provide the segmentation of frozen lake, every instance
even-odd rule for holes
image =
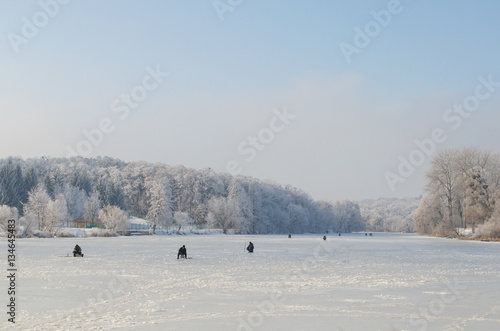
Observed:
[[[500,244],[421,237],[414,235],[376,233],[373,237],[356,234],[338,236],[330,235],[324,242],[321,235],[267,236],[157,236],[100,238],[18,239],[17,314],[15,326],[8,322],[4,311],[0,328],[17,330],[308,330],[500,330]],[[77,243],[82,247],[85,258],[65,258]],[[190,260],[176,260],[176,252],[185,243]],[[255,245],[255,254],[244,253],[244,245],[251,240]],[[8,283],[4,278],[2,290],[6,304]]]

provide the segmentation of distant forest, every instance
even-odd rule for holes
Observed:
[[[108,157],[86,158],[48,158],[24,159],[12,157],[0,160],[0,224],[4,224],[7,218],[19,218],[27,231],[42,231],[53,234],[68,221],[83,218],[105,221],[114,218],[123,219],[123,215],[139,217],[149,221],[153,229],[190,226],[202,229],[214,229],[231,230],[237,233],[264,234],[273,233],[318,233],[364,231],[413,231],[413,227],[408,221],[407,217],[419,203],[414,200],[388,200],[371,207],[369,203],[363,203],[361,210],[358,203],[350,201],[334,202],[313,200],[306,192],[291,186],[284,186],[270,181],[215,172],[209,168],[199,170],[189,169],[183,166],[173,166],[143,162],[126,162]],[[389,215],[372,211],[382,205],[391,204],[397,206],[398,211]],[[107,228],[116,228],[112,221]],[[363,209],[367,216],[362,216]]]

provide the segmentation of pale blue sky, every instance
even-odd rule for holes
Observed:
[[[342,42],[354,45],[355,27],[363,28],[375,19],[369,13],[387,9],[389,1],[299,1],[243,0],[220,20],[211,0],[185,1],[73,1],[59,7],[44,25],[15,52],[9,39],[11,33],[23,37],[23,16],[32,24],[34,15],[43,18],[41,3],[51,4],[56,0],[28,1],[2,1],[0,5],[0,112],[0,157],[66,156],[68,146],[74,149],[85,137],[81,130],[95,130],[102,119],[109,118],[116,128],[93,147],[90,156],[107,155],[130,161],[142,160],[224,171],[229,160],[237,160],[244,175],[270,179],[302,188],[315,198],[331,200],[413,196],[423,194],[424,174],[428,160],[392,191],[384,178],[386,171],[397,173],[398,156],[408,157],[416,147],[414,140],[429,138],[433,128],[443,128],[448,138],[439,148],[472,145],[499,151],[498,109],[500,105],[500,88],[479,104],[478,108],[456,131],[442,119],[446,110],[473,94],[481,76],[500,82],[500,19],[500,3],[496,1],[458,1],[402,0],[399,5],[400,13],[391,15],[391,22],[372,38],[370,43],[347,62],[340,48]],[[298,116],[250,162],[236,150],[240,144],[267,127],[275,109],[285,109]],[[170,73],[124,120],[111,110],[112,101],[141,84],[149,66]]]

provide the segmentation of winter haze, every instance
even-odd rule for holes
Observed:
[[[237,169],[242,175],[264,178],[303,189],[315,199],[336,200],[387,197],[416,197],[424,192],[424,174],[430,165],[428,155],[391,190],[384,176],[389,172],[399,176],[398,167],[419,149],[415,141],[430,141],[436,128],[441,130],[434,149],[471,146],[500,151],[498,123],[500,33],[498,15],[500,4],[495,2],[423,1],[316,1],[312,2],[258,1],[209,1],[186,2],[78,1],[2,1],[0,55],[1,159],[9,156],[34,157],[66,157],[70,149],[85,157],[108,156],[129,161],[159,162],[199,169],[210,167],[219,173]],[[427,144],[429,154],[436,152]]]

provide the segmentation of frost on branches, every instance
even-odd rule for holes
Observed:
[[[474,237],[487,238],[500,238],[498,208],[500,201],[500,159],[499,154],[474,148],[443,150],[438,152],[431,161],[431,167],[426,174],[427,182],[426,189],[428,194],[421,202],[413,217],[416,230],[422,234],[427,234],[445,236],[457,236],[466,234]]]
[[[103,224],[109,231],[117,231],[124,227],[124,218],[131,216],[148,220],[153,233],[159,228],[168,231],[180,231],[189,227],[199,229],[220,229],[225,232],[262,234],[269,233],[304,233],[347,232],[365,229],[365,222],[358,204],[351,201],[336,202],[314,200],[306,193],[300,189],[250,177],[234,176],[227,173],[217,173],[209,168],[199,170],[189,169],[182,166],[173,166],[143,162],[127,162],[107,157],[99,157],[92,159],[74,158],[46,158],[25,160],[18,158],[0,159],[0,205],[18,209],[21,227],[26,233],[45,232],[48,236],[78,219],[82,219],[86,222]]]

